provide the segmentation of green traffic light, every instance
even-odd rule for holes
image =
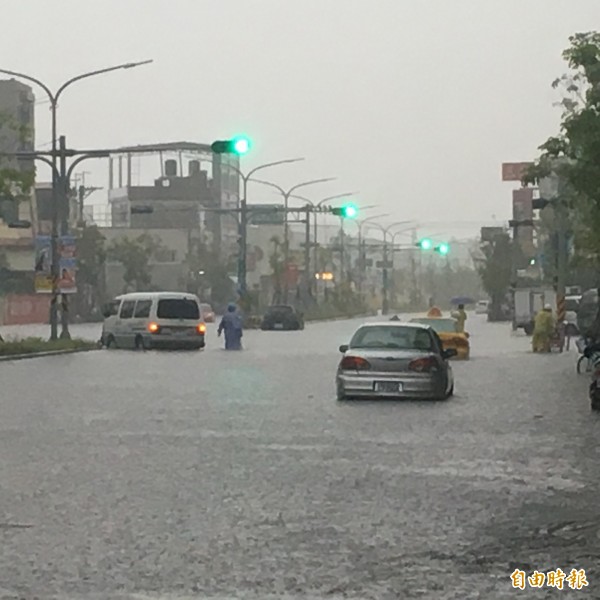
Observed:
[[[429,239],[424,239],[419,242],[419,246],[424,250],[430,250],[432,247],[432,241]]]
[[[450,249],[447,243],[441,243],[437,248],[438,251],[440,255],[446,255],[448,254]]]
[[[358,209],[355,205],[351,204],[350,204],[343,206],[343,214],[344,218],[356,218],[358,214]]]
[[[250,149],[250,140],[243,136],[238,136],[232,140],[234,152],[239,155],[246,154]]]

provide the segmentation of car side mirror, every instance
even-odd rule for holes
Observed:
[[[342,353],[346,353],[349,348],[349,346],[347,345],[340,345],[339,347],[339,351]]]
[[[464,334],[467,339],[470,338],[470,334],[468,332],[464,332]]]
[[[453,357],[457,356],[458,352],[455,348],[449,348],[451,349],[444,350],[442,353],[442,357],[445,359],[449,359]]]

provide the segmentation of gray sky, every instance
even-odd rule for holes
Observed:
[[[364,205],[376,204],[394,220],[441,221],[486,221],[509,218],[512,185],[500,181],[500,163],[532,159],[538,145],[555,132],[560,114],[552,104],[558,97],[549,84],[567,69],[561,55],[570,34],[600,27],[600,1],[596,0],[174,0],[2,0],[2,19],[6,26],[0,39],[0,66],[34,75],[53,87],[77,73],[132,60],[155,59],[155,64],[82,82],[67,91],[60,105],[59,129],[74,147],[95,147],[182,140],[207,142],[243,131],[255,142],[252,155],[244,159],[244,169],[282,158],[305,156],[306,162],[262,172],[264,178],[285,185],[312,178],[335,176],[339,180],[310,190],[313,199],[355,189]],[[50,140],[47,105],[37,109],[37,141],[39,146]],[[92,184],[106,186],[106,167],[88,163]],[[431,225],[434,232],[466,233],[464,227]],[[249,201],[266,200],[263,188],[252,188]]]

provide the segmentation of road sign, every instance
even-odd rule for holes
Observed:
[[[255,204],[251,205],[248,205],[249,217],[249,222],[254,225],[283,225],[285,221],[285,209],[283,205],[271,204]]]
[[[535,164],[531,162],[522,162],[520,163],[502,163],[502,181],[517,181],[519,182],[523,180],[526,170]]]

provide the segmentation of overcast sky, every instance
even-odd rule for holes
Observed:
[[[242,131],[254,140],[253,154],[244,159],[244,169],[281,158],[306,157],[306,162],[265,171],[262,176],[283,185],[320,177],[338,177],[338,181],[304,191],[313,198],[356,190],[363,205],[376,204],[394,220],[488,222],[509,217],[513,184],[500,182],[501,162],[531,160],[541,142],[556,131],[560,113],[552,104],[559,98],[549,84],[567,69],[560,55],[572,33],[600,28],[600,0],[100,0],[2,0],[1,67],[35,75],[53,88],[74,74],[134,60],[153,59],[155,64],[87,80],[69,89],[60,104],[59,132],[66,135],[71,146],[87,148],[185,140],[207,142]],[[48,105],[39,105],[36,114],[38,147],[50,140]],[[92,184],[107,186],[106,166],[88,163]],[[430,225],[430,231],[462,234],[466,225]],[[264,190],[253,188],[249,201],[265,201]]]

